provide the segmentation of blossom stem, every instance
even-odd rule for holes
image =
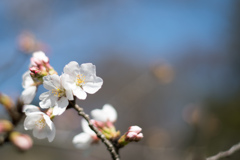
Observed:
[[[87,115],[79,105],[75,104],[74,107],[74,108],[78,113],[81,116],[87,121],[89,126],[96,134],[99,139],[101,139],[101,140],[106,146],[111,155],[113,160],[120,160],[120,156],[119,155],[115,149],[115,148],[109,140],[96,128],[90,120],[89,115]]]

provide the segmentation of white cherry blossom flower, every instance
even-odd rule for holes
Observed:
[[[103,134],[108,134],[104,136],[110,135],[114,137],[114,135],[118,136],[113,125],[117,118],[117,113],[115,109],[109,104],[105,104],[102,109],[96,109],[91,111],[91,114],[93,118],[91,121],[97,128],[101,130]],[[91,144],[99,140],[97,136],[94,131],[90,128],[86,120],[82,119],[82,123],[81,121],[83,132],[75,136],[72,141],[76,148],[84,149],[88,148]],[[108,130],[106,133],[104,129],[109,128],[109,126],[112,133],[109,133],[109,129],[106,130]]]
[[[87,124],[86,120],[82,119],[82,126],[83,132],[82,132],[79,134],[75,136],[74,137],[72,141],[75,147],[81,149],[85,149],[89,148],[91,144],[97,141],[98,141],[97,135],[92,131],[88,125],[88,122]]]
[[[24,126],[25,130],[33,130],[33,136],[39,139],[49,138],[48,139],[48,141],[51,142],[53,141],[56,132],[54,124],[51,120],[49,116],[39,110],[37,106],[31,105],[25,105],[23,109],[23,113],[24,111],[26,115],[26,117],[24,121]]]
[[[108,104],[105,104],[102,109],[95,109],[91,111],[91,114],[94,120],[102,122],[106,122],[109,121],[113,123],[116,121],[117,117],[117,113],[115,109],[114,109],[112,105]]]
[[[86,99],[87,95],[86,93],[93,94],[97,92],[101,87],[103,83],[103,80],[99,77],[96,76],[96,66],[91,63],[86,63],[79,65],[77,62],[73,61],[72,61],[64,67],[64,73],[69,75],[70,80],[69,78],[68,82],[70,85],[72,89],[73,93],[78,99],[82,99],[82,100]]]
[[[50,91],[41,94],[39,98],[42,101],[39,103],[40,107],[45,109],[50,107],[54,107],[53,110],[53,115],[61,115],[66,109],[69,103],[68,99],[69,100],[73,100],[73,95],[71,90],[66,82],[66,80],[68,77],[68,75],[64,74],[63,74],[60,76],[53,74],[55,75],[50,75],[43,77],[44,82],[43,83],[44,88],[48,89]]]
[[[85,149],[89,148],[91,144],[93,141],[93,139],[90,134],[83,132],[75,136],[74,137],[72,141],[75,147],[81,149]]]
[[[37,85],[36,87],[35,83],[30,75],[30,71],[28,71],[24,73],[22,78],[23,80],[22,85],[24,89],[24,90],[21,95],[21,97],[20,97],[24,104],[30,104],[34,98],[36,94],[37,89]]]

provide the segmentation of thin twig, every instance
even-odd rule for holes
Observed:
[[[220,152],[216,155],[208,158],[205,160],[218,160],[222,158],[224,158],[230,156],[236,152],[236,151],[240,150],[240,143],[237,144],[233,146],[228,150],[226,151]]]
[[[81,107],[76,104],[74,105],[74,109],[78,111],[78,114],[84,118],[88,123],[89,127],[94,131],[99,139],[101,139],[101,140],[106,146],[109,152],[110,152],[113,159],[114,160],[120,160],[120,158],[114,147],[111,142],[107,139],[106,138],[93,124],[90,120],[89,115],[86,114]]]

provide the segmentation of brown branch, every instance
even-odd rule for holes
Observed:
[[[110,141],[96,128],[90,120],[89,115],[86,114],[81,107],[76,104],[74,106],[75,111],[76,109],[78,113],[78,114],[84,118],[88,123],[89,127],[94,131],[99,139],[101,139],[101,141],[105,144],[113,159],[114,160],[120,160],[120,158],[114,147]]]
[[[235,145],[230,148],[229,150],[220,152],[216,155],[208,158],[205,160],[218,160],[222,158],[224,158],[230,156],[236,152],[236,151],[240,150],[240,143],[239,143]]]

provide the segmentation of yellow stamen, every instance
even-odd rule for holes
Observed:
[[[52,89],[52,93],[54,93],[54,96],[61,97],[65,95],[65,91],[66,90],[62,89],[56,88],[58,89]]]
[[[81,73],[81,75],[77,75],[76,85],[78,86],[82,86],[83,83],[84,85],[85,81],[85,75],[84,77]]]
[[[35,121],[36,126],[40,129],[43,129],[46,125],[45,119],[43,117],[39,119],[40,120]]]

